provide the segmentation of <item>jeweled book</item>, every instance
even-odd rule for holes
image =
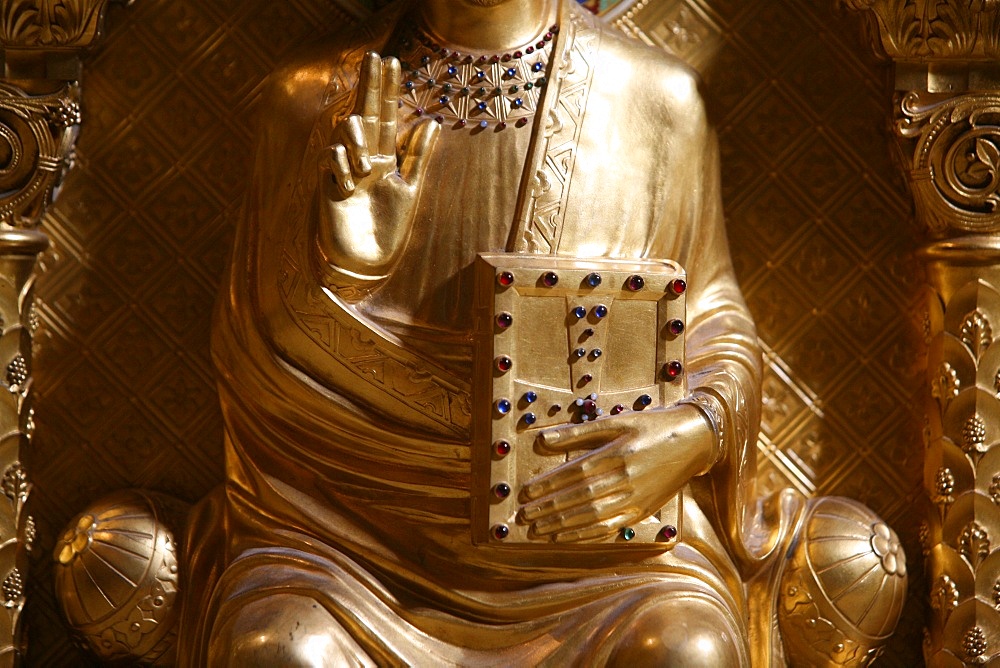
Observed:
[[[475,365],[473,391],[473,540],[480,544],[551,545],[551,537],[537,535],[518,516],[524,483],[588,451],[556,453],[544,449],[536,437],[542,430],[606,419],[631,411],[648,411],[675,403],[686,396],[684,345],[686,276],[682,268],[672,261],[582,259],[532,254],[482,254],[475,266]],[[654,542],[670,547],[680,539],[682,494],[678,494],[656,513],[594,544],[647,545]]]

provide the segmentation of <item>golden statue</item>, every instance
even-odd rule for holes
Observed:
[[[693,73],[676,59],[612,32],[571,2],[552,0],[428,0],[395,3],[361,27],[310,50],[272,76],[263,110],[253,183],[214,328],[213,347],[226,426],[227,485],[194,509],[181,542],[179,665],[777,665],[786,661],[866,666],[895,627],[906,586],[904,557],[893,532],[859,504],[839,499],[804,500],[790,491],[760,500],[754,489],[761,358],[755,331],[731,269],[719,193],[718,153]],[[86,532],[100,532],[100,511],[74,524],[58,552],[66,569],[85,562]]]

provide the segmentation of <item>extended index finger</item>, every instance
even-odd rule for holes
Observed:
[[[623,417],[608,417],[579,424],[562,426],[544,430],[537,437],[544,449],[557,452],[601,446],[621,434],[623,430]]]

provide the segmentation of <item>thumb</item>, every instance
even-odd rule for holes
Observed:
[[[429,118],[420,122],[412,131],[403,156],[400,172],[402,178],[407,184],[416,185],[422,178],[437,140],[440,133],[440,124]]]

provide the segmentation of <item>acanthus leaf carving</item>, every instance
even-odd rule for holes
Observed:
[[[998,20],[998,4],[993,0],[842,0],[842,4],[853,10],[870,11],[873,44],[876,50],[894,59],[930,59],[961,58],[973,60],[996,58],[1000,53],[997,37],[993,30]]]
[[[959,543],[958,547],[959,551],[974,570],[989,556],[990,548],[990,542],[987,530],[973,520],[963,530],[959,538]]]
[[[992,326],[987,316],[977,309],[967,315],[962,325],[960,336],[961,340],[969,349],[978,360],[993,341]]]
[[[7,0],[0,11],[0,45],[6,48],[86,48],[99,36],[105,11],[110,0]]]
[[[941,364],[936,375],[933,380],[931,390],[933,397],[937,399],[941,405],[942,410],[946,410],[951,401],[957,397],[961,388],[961,383],[957,371],[948,363],[946,362]],[[1000,387],[997,388],[998,394],[1000,394]]]

